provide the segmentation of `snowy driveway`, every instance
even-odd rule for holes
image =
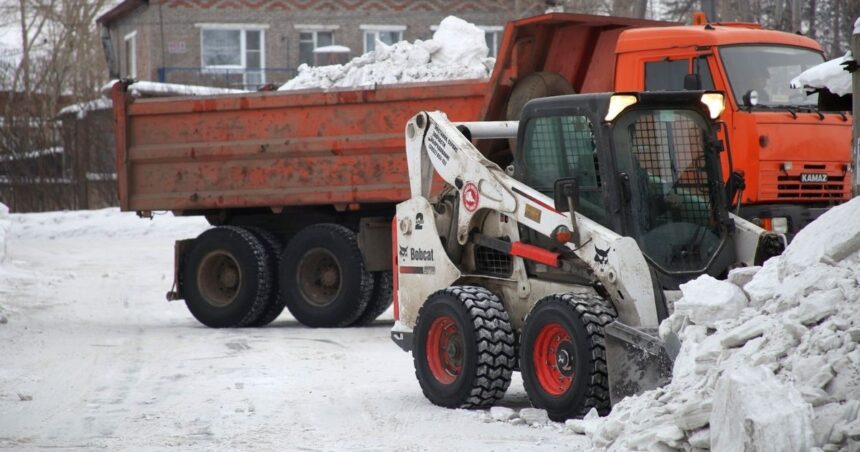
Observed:
[[[13,215],[6,262],[0,263],[0,314],[9,320],[0,326],[0,447],[27,448],[136,449],[140,448],[306,450],[556,450],[587,449],[589,440],[559,431],[560,425],[540,428],[485,421],[483,413],[434,407],[423,397],[413,373],[411,356],[400,351],[389,339],[390,311],[375,326],[358,329],[309,329],[298,324],[285,313],[268,328],[211,330],[198,324],[181,303],[163,301],[171,281],[173,239],[193,237],[206,226],[200,218],[180,219],[167,215],[149,221],[109,210],[87,212]],[[518,408],[529,405],[518,374],[502,404]]]

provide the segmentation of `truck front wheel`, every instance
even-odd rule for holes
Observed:
[[[272,276],[268,262],[268,256],[262,243],[249,230],[232,226],[223,226],[207,230],[197,238],[183,263],[183,287],[186,297],[186,305],[194,317],[204,325],[215,328],[248,326],[257,319],[269,303],[272,287]]]
[[[291,314],[300,322],[311,327],[345,327],[356,321],[366,309],[373,294],[374,282],[373,275],[366,270],[358,247],[356,234],[348,228],[334,224],[317,224],[304,228],[292,238],[282,255],[280,267],[280,283],[281,293]]]
[[[525,319],[520,346],[520,364],[524,385],[530,400],[535,407],[546,409],[551,419],[559,421],[572,417],[581,417],[595,407],[600,415],[607,415],[610,409],[607,368],[603,327],[612,322],[615,316],[615,310],[596,295],[573,293],[549,295],[538,302]]]
[[[413,357],[417,377],[424,394],[434,404],[450,408],[475,408],[491,406],[503,397],[510,384],[515,362],[514,336],[507,313],[498,297],[482,287],[470,286],[455,286],[433,293],[420,309],[414,334]]]

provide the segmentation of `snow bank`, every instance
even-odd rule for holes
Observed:
[[[300,65],[298,75],[280,87],[280,91],[319,88],[344,88],[416,82],[487,78],[491,73],[495,59],[487,58],[488,50],[483,31],[476,26],[454,16],[449,16],[442,21],[432,39],[427,41],[417,40],[413,42],[402,41],[389,46],[380,42],[376,42],[376,50],[355,58],[346,64],[314,67]]]
[[[9,208],[4,204],[0,201],[0,264],[4,261],[6,254],[6,240],[9,233],[10,226],[9,215]]]
[[[827,450],[860,450],[860,261],[860,198],[829,210],[798,234],[782,256],[768,260],[764,266],[733,271],[727,282],[704,276],[682,286],[683,295],[674,314],[661,325],[661,336],[675,332],[683,343],[673,368],[673,380],[666,386],[619,402],[608,417],[599,418],[594,410],[582,420],[568,420],[564,429],[572,434],[587,434],[595,447],[614,451],[690,449],[784,451]],[[513,413],[490,412],[491,419],[510,423],[523,416]],[[558,428],[559,424],[549,423],[549,428]]]
[[[813,88],[826,88],[832,93],[841,96],[852,93],[852,78],[850,73],[846,71],[843,63],[854,60],[849,51],[845,56],[834,59],[808,69],[795,78],[790,81],[790,87],[798,89],[806,87]]]
[[[69,212],[55,212],[33,213],[15,216],[15,226],[10,233],[14,237],[25,237],[29,239],[44,239],[49,240],[79,237],[83,238],[124,237],[129,238],[145,236],[185,236],[191,238],[196,236],[209,226],[204,218],[199,216],[175,218],[171,213],[155,214],[152,219],[139,218],[136,214],[129,212],[120,212],[117,207],[95,210],[85,210]]]

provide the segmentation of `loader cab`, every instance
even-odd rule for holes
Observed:
[[[705,273],[717,276],[723,275],[734,258],[732,246],[727,246],[730,223],[725,205],[720,160],[721,142],[716,139],[717,128],[709,108],[703,101],[725,105],[721,94],[698,91],[677,92],[573,95],[541,99],[530,102],[523,110],[515,160],[515,178],[553,198],[556,180],[575,177],[579,193],[575,204],[578,213],[621,235],[635,238],[664,289],[675,289],[680,284]],[[540,241],[545,239],[529,236],[529,240]]]

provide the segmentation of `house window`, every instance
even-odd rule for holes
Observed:
[[[366,53],[375,50],[375,45],[377,40],[387,45],[391,45],[402,40],[406,26],[392,25],[361,25],[360,28],[364,33],[364,52]]]
[[[316,48],[328,46],[335,44],[334,31],[338,29],[340,25],[296,25],[295,27],[300,31],[299,36],[299,63],[314,66],[314,51]]]
[[[125,51],[125,60],[126,78],[137,78],[136,55],[136,31],[129,34],[124,37]]]
[[[200,25],[201,29],[201,64],[204,70],[217,71],[222,70],[230,74],[240,74],[244,85],[246,89],[255,89],[265,83],[265,26],[253,25],[206,24]]]
[[[488,47],[489,51],[488,57],[497,58],[498,51],[502,36],[503,31],[503,27],[499,26],[479,26],[483,31],[484,29],[486,43]]]

